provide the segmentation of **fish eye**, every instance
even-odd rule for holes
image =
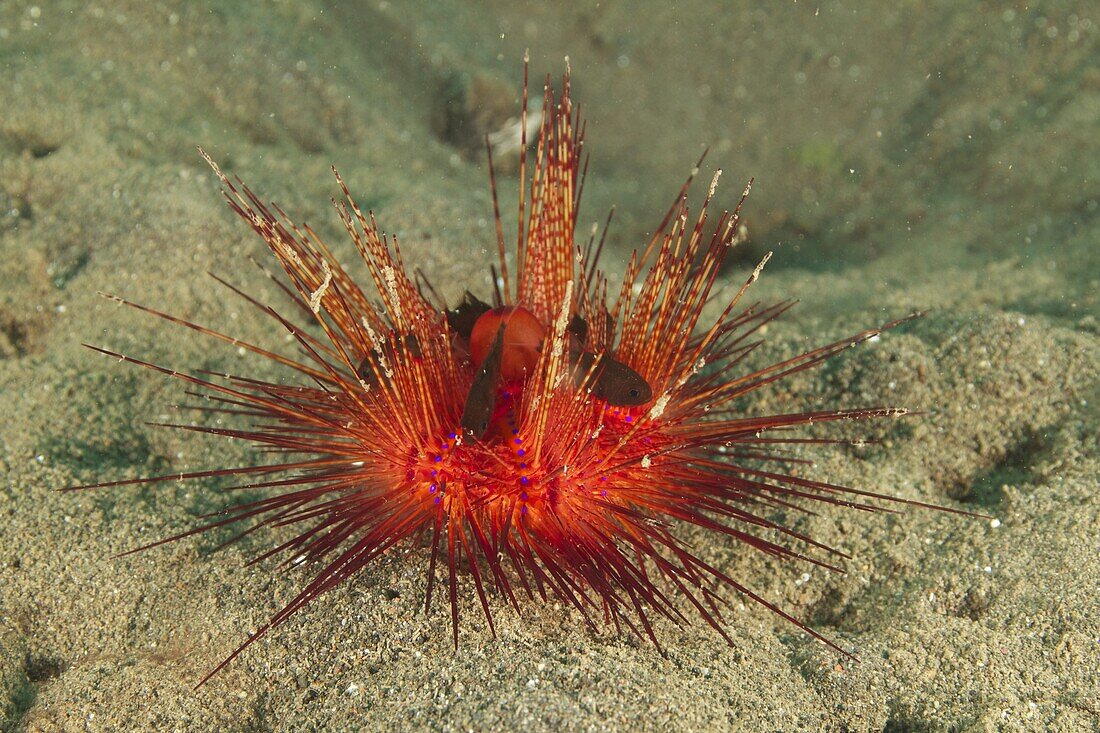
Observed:
[[[629,395],[632,397],[637,397],[639,394],[639,390],[636,388],[631,388],[629,391]]]

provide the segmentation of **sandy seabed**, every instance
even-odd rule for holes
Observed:
[[[21,2],[0,2],[0,517],[0,729],[7,731],[208,731],[413,730],[474,731],[903,731],[1100,730],[1100,454],[1100,216],[1100,18],[1088,3],[1049,2],[1042,7],[932,2],[782,5],[605,1],[562,9],[506,3],[288,3]],[[98,297],[113,292],[264,344],[282,337],[204,273],[214,270],[274,300],[278,294],[249,261],[265,248],[226,208],[196,145],[322,233],[348,261],[354,254],[327,202],[336,192],[332,163],[416,263],[453,298],[469,284],[482,288],[494,236],[485,169],[469,133],[517,103],[523,48],[531,48],[533,75],[559,74],[568,53],[593,155],[583,220],[595,222],[617,203],[610,263],[643,240],[705,144],[731,204],[749,175],[757,179],[746,213],[750,234],[732,283],[766,250],[777,253],[756,289],[759,299],[801,298],[802,305],[768,333],[770,356],[787,355],[921,308],[928,316],[754,400],[760,411],[798,404],[850,407],[888,402],[926,411],[919,417],[864,427],[881,445],[816,453],[815,477],[993,516],[985,521],[918,509],[871,515],[831,508],[792,520],[800,530],[853,555],[843,575],[773,561],[707,536],[688,535],[718,565],[860,656],[853,664],[755,605],[734,605],[731,646],[704,628],[657,624],[665,654],[633,637],[592,632],[561,606],[529,604],[522,618],[495,600],[498,637],[487,634],[469,592],[461,646],[454,651],[445,607],[422,613],[426,553],[419,547],[393,552],[253,647],[199,691],[192,685],[301,588],[310,571],[241,566],[276,539],[262,536],[214,555],[211,537],[120,558],[113,555],[182,528],[219,504],[211,482],[62,494],[61,486],[247,462],[248,447],[155,428],[183,398],[180,385],[81,348],[84,341],[183,368],[274,374],[271,367]]]

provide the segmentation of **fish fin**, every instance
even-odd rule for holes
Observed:
[[[491,309],[489,305],[481,301],[467,290],[464,295],[462,302],[455,309],[446,311],[446,317],[450,328],[462,338],[468,342],[475,323],[483,314]]]

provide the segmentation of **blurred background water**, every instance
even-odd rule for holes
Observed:
[[[133,211],[177,185],[153,166],[200,175],[199,143],[269,196],[311,212],[332,193],[328,165],[337,165],[389,230],[439,236],[489,216],[481,137],[505,127],[517,111],[524,49],[529,48],[535,98],[546,74],[558,80],[569,55],[577,98],[586,116],[592,162],[583,219],[600,222],[611,205],[619,207],[611,242],[622,252],[642,241],[705,146],[711,148],[706,166],[725,170],[726,201],[732,202],[748,177],[757,181],[745,215],[751,238],[738,255],[747,263],[778,247],[773,268],[837,269],[880,262],[863,277],[892,281],[954,279],[959,270],[984,273],[978,281],[947,289],[940,304],[979,295],[989,305],[1077,320],[1096,313],[1100,92],[1096,20],[1087,3],[781,3],[632,3],[611,1],[562,4],[493,2],[449,3],[4,3],[0,11],[0,152],[0,231],[9,250],[39,254],[8,273],[33,289],[8,293],[6,351],[33,348],[38,321],[14,304],[52,295],[94,258],[98,242],[118,239],[111,222],[133,227]]]

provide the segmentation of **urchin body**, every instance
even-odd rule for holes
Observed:
[[[318,236],[224,176],[210,158],[232,208],[267,242],[286,275],[281,287],[305,322],[293,320],[233,288],[293,337],[297,353],[285,355],[147,308],[139,308],[280,363],[300,378],[295,386],[239,377],[217,379],[123,358],[184,380],[220,406],[216,410],[249,422],[245,428],[177,426],[249,440],[277,458],[261,464],[95,485],[100,486],[230,475],[267,496],[230,507],[200,526],[161,542],[226,525],[242,525],[244,534],[277,524],[298,527],[301,532],[261,557],[283,556],[288,566],[310,561],[321,567],[305,589],[216,669],[317,596],[338,586],[388,549],[415,536],[431,536],[425,588],[428,607],[442,565],[456,644],[459,631],[458,584],[472,581],[491,628],[490,589],[518,609],[524,599],[557,597],[594,623],[601,618],[658,642],[649,619],[656,614],[682,624],[699,617],[723,635],[724,588],[749,596],[828,644],[821,636],[705,560],[677,536],[678,525],[691,524],[772,555],[834,567],[822,557],[843,555],[768,519],[771,510],[807,500],[868,509],[865,498],[890,498],[799,476],[785,447],[838,440],[792,435],[789,430],[817,423],[903,415],[903,408],[877,407],[747,416],[733,409],[738,399],[877,335],[900,320],[759,369],[744,368],[764,326],[792,305],[743,305],[742,298],[764,263],[738,289],[725,292],[717,318],[704,322],[703,309],[723,291],[718,274],[738,228],[740,206],[710,219],[717,174],[697,215],[689,215],[686,184],[652,237],[634,253],[615,289],[599,268],[603,242],[574,240],[581,186],[583,137],[572,107],[567,73],[559,100],[548,86],[529,186],[521,186],[516,250],[508,256],[498,208],[499,276],[490,306],[471,294],[455,308],[441,301],[431,286],[410,276],[397,245],[356,204],[339,178],[345,197],[336,210],[371,273],[371,293],[352,280]]]

